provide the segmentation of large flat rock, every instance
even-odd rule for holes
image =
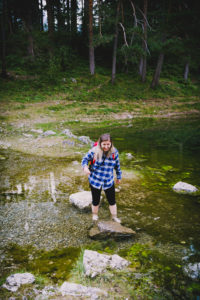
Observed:
[[[81,191],[83,192],[78,192],[70,195],[69,198],[70,203],[82,210],[89,209],[91,208],[92,200],[92,195],[90,191]]]
[[[99,239],[107,237],[123,238],[132,237],[137,233],[131,229],[124,226],[116,222],[110,221],[100,221],[90,229],[89,234],[90,237],[96,239],[94,238]]]

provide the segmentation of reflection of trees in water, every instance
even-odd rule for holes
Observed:
[[[41,194],[42,192],[46,192],[50,195],[54,202],[56,202],[56,182],[54,174],[54,172],[49,172],[45,177],[39,176],[32,176],[34,175],[28,176],[27,182],[22,183],[18,183],[12,187],[13,188],[8,191],[4,193],[7,195],[20,195],[24,194],[27,196],[31,196],[34,194]],[[6,186],[10,188],[13,185],[9,176],[6,176]]]

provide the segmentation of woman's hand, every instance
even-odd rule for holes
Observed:
[[[85,174],[86,176],[87,174],[87,176],[91,174],[90,170],[89,170],[88,166],[85,166],[83,170]]]
[[[120,179],[116,179],[116,184],[120,184],[121,180]]]

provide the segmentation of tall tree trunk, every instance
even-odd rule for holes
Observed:
[[[57,0],[55,4],[56,8],[57,25],[58,32],[59,31],[65,30],[64,29],[65,25],[64,24],[64,19],[62,11],[62,8],[60,0]]]
[[[47,14],[48,28],[49,36],[52,40],[54,33],[54,10],[53,1],[51,0],[46,0],[47,10]]]
[[[114,41],[113,52],[112,69],[111,83],[114,84],[116,75],[116,62],[117,50],[118,34],[118,23],[120,7],[121,2],[122,1],[118,0],[117,7],[116,15],[115,30]]]
[[[33,39],[32,30],[29,30],[28,35],[28,54],[33,61],[35,57],[34,50],[34,44]]]
[[[71,30],[74,35],[77,33],[77,0],[71,0]]]
[[[164,58],[164,53],[160,53],[159,57],[158,58],[156,69],[154,75],[151,85],[151,88],[156,88],[158,86],[161,72]]]
[[[7,3],[7,8],[6,6],[7,13],[6,11],[9,27],[9,29],[8,34],[11,35],[14,33],[15,29],[14,25],[14,21],[15,17],[14,19],[12,8],[10,6],[12,5],[9,3]],[[3,1],[1,1],[1,2],[3,6]]]
[[[43,4],[42,0],[40,0],[40,25],[41,31],[44,31],[43,16]]]
[[[102,36],[102,31],[101,16],[101,10],[102,0],[98,0],[97,4],[98,2],[98,21],[99,31],[99,35]]]
[[[7,77],[6,64],[6,31],[5,27],[6,21],[5,23],[6,17],[6,0],[3,0],[2,7],[2,12],[0,12],[1,16],[1,26],[2,42],[2,70],[1,75],[4,79],[5,78]]]
[[[32,7],[29,7],[28,5],[27,9],[26,14],[24,14],[22,18],[23,22],[24,30],[27,34],[27,42],[28,40],[27,49],[27,53],[30,58],[30,59],[34,60],[34,47],[32,31],[33,26],[32,21],[33,23],[33,14]]]
[[[23,20],[24,29],[27,34],[27,38],[28,42],[27,49],[28,55],[33,61],[35,56],[34,53],[34,46],[32,32],[32,28],[30,12],[29,13],[28,18],[25,20]]]
[[[70,18],[70,4],[69,0],[67,0],[67,11],[66,15],[67,27],[67,32],[69,33],[71,31]]]
[[[189,68],[189,63],[188,61],[185,65],[184,76],[184,80],[187,81],[188,80]]]
[[[93,37],[93,0],[89,0],[89,55],[90,71],[91,75],[94,75],[95,71],[95,63],[94,54]]]
[[[41,15],[40,4],[40,0],[32,0],[32,4],[31,9],[32,10],[31,17],[31,22],[33,26],[39,30],[40,30],[41,26]]]
[[[143,56],[141,56],[139,66],[139,75],[142,77],[143,63]]]
[[[147,10],[148,0],[144,0],[144,22],[143,20],[144,24],[144,35],[143,46],[143,50],[145,54],[146,55],[143,55],[142,73],[141,76],[143,84],[146,80],[146,61],[147,39]]]
[[[84,0],[83,18],[82,21],[82,32],[83,40],[84,40],[87,45],[88,43],[88,36],[89,38],[88,31],[89,15],[89,0]]]

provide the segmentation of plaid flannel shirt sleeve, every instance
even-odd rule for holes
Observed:
[[[116,163],[114,168],[116,172],[117,178],[118,179],[120,180],[122,178],[122,174],[120,166],[119,155],[118,151],[116,149],[115,155],[115,159]]]
[[[91,162],[93,160],[94,152],[91,150],[93,149],[89,150],[83,158],[81,164],[83,169],[86,165],[87,167],[90,160]]]

